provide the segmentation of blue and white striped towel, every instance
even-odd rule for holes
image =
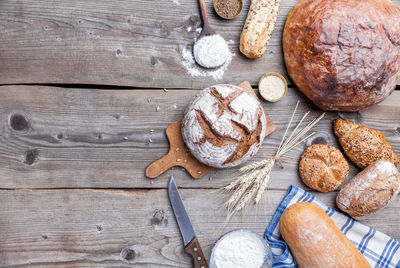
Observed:
[[[328,207],[313,196],[307,192],[293,185],[289,189],[275,213],[271,221],[266,230],[265,237],[272,250],[274,259],[273,267],[298,267],[289,250],[287,245],[280,235],[279,226],[279,221],[282,214],[286,208],[295,203],[302,202],[310,202],[322,208],[333,220],[341,230],[356,246],[366,258],[372,267],[383,267],[400,268],[400,243],[396,240],[372,228],[366,226],[345,215],[338,212]]]

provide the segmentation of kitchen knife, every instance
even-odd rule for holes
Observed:
[[[198,240],[192,226],[189,218],[185,209],[174,180],[173,176],[171,176],[168,183],[168,191],[170,202],[178,224],[184,243],[184,251],[188,254],[192,256],[193,260],[194,268],[208,268],[208,266]]]

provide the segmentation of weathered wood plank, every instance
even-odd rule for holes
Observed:
[[[37,86],[2,86],[0,90],[0,188],[164,188],[170,175],[174,174],[178,183],[185,187],[218,188],[229,183],[238,169],[217,170],[198,180],[191,179],[186,172],[178,168],[166,172],[151,184],[144,174],[145,167],[168,152],[168,141],[164,133],[165,127],[182,117],[184,109],[190,100],[197,92],[193,90],[169,90],[167,94],[162,90],[107,90],[71,89]],[[400,153],[400,92],[395,92],[386,100],[377,106],[363,112],[347,114],[329,113],[316,128],[317,135],[288,154],[284,159],[284,170],[277,165],[273,170],[270,188],[286,190],[290,184],[305,187],[298,178],[297,163],[304,148],[313,142],[321,142],[337,145],[332,129],[332,120],[340,116],[351,119],[382,131],[394,148],[396,152]],[[278,130],[266,139],[255,160],[274,154],[280,141],[297,99],[301,100],[296,121],[308,110],[312,111],[310,119],[321,112],[308,105],[307,101],[295,89],[290,89],[287,96],[278,103],[262,103]],[[352,164],[350,177],[359,171]],[[150,129],[154,129],[154,134],[150,134]],[[156,106],[161,107],[157,113]]]
[[[148,191],[144,190],[123,191],[111,190],[0,190],[0,242],[0,267],[72,267],[97,267],[101,266],[120,267],[191,267],[191,259],[183,253],[182,240],[169,204],[166,189]],[[222,233],[230,230],[243,228],[252,230],[262,235],[277,206],[284,195],[284,191],[268,191],[259,207],[253,207],[247,210],[245,216],[235,216],[229,226],[224,226],[224,217],[218,210],[221,204],[220,195],[213,190],[197,189],[180,190],[184,202],[207,259],[209,258],[212,246]],[[398,228],[398,211],[400,207],[400,199],[397,199],[387,208],[363,222],[398,239],[400,235]],[[329,205],[333,205],[335,196],[333,192],[315,195]]]
[[[200,24],[197,1],[169,0],[152,1],[140,0],[129,1],[121,0],[112,1],[100,0],[72,1],[28,0],[22,1],[4,0],[0,2],[0,84],[43,83],[104,84],[144,87],[202,88],[216,82],[211,78],[194,78],[187,74],[181,63],[181,52],[184,47],[192,44],[196,29]],[[244,1],[244,8],[238,18],[228,21],[217,18],[212,8],[212,0],[206,0],[211,23],[222,36],[228,40],[233,40],[232,51],[236,54],[224,77],[220,82],[238,83],[248,79],[254,86],[262,74],[271,70],[286,74],[282,58],[281,43],[282,32],[287,14],[298,0],[282,0],[276,27],[267,51],[261,59],[250,60],[241,55],[238,49],[239,36],[248,11],[249,1]],[[400,6],[400,0],[393,1]]]

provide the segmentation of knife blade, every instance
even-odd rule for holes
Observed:
[[[208,268],[208,266],[199,242],[197,238],[189,218],[186,211],[178,190],[174,180],[173,176],[171,176],[168,183],[168,191],[170,202],[182,236],[184,243],[184,251],[188,254],[192,256],[193,260],[194,268]]]

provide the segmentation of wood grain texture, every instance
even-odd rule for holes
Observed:
[[[38,86],[1,86],[0,91],[0,188],[164,188],[170,175],[174,175],[179,186],[195,188],[218,188],[230,183],[238,169],[214,170],[200,180],[193,180],[182,168],[173,168],[162,175],[152,184],[145,176],[145,167],[168,152],[169,146],[165,133],[165,128],[182,117],[184,110],[197,91],[191,90],[170,90],[166,93],[162,90],[110,90],[72,89]],[[286,190],[291,183],[305,188],[298,176],[297,167],[302,151],[312,143],[325,143],[338,146],[337,138],[333,134],[332,121],[340,116],[382,131],[397,153],[400,153],[400,92],[394,92],[386,101],[366,111],[355,113],[329,113],[314,129],[318,133],[283,157],[284,169],[276,165],[272,173],[270,188]],[[277,103],[262,102],[264,108],[274,123],[276,130],[264,142],[256,156],[250,162],[274,155],[297,100],[301,101],[295,120],[297,122],[306,111],[311,110],[307,123],[321,112],[310,105],[296,90],[289,89],[287,96]],[[350,164],[350,178],[360,170]]]
[[[195,88],[204,88],[216,82],[212,78],[190,77],[181,64],[181,53],[184,48],[192,46],[196,28],[200,26],[199,10],[197,1],[171,0],[150,1],[144,0],[118,0],[114,1],[98,0],[73,0],[69,1],[55,0],[1,0],[0,5],[0,84],[41,83],[98,84],[144,87]],[[212,7],[212,0],[206,1],[210,23],[226,40],[234,40],[230,50],[236,54],[223,79],[217,82],[229,82],[235,84],[247,79],[255,86],[262,74],[274,70],[287,76],[283,62],[281,46],[282,32],[287,15],[298,0],[282,0],[275,29],[266,52],[261,59],[250,60],[241,55],[238,48],[239,38],[249,7],[249,1],[245,1],[241,14],[233,20],[218,19]],[[400,7],[400,0],[393,1]]]
[[[0,209],[0,267],[150,267],[191,267],[192,259],[183,252],[183,242],[167,198],[166,189],[122,191],[118,190],[52,190],[0,190],[0,198],[2,205]],[[218,209],[221,203],[220,197],[214,190],[198,189],[182,189],[180,193],[206,257],[208,260],[213,245],[222,234],[233,229],[246,228],[262,235],[277,206],[280,202],[284,192],[271,190],[264,195],[262,202],[259,206],[248,209],[245,214],[235,216],[229,226],[224,226],[224,216],[219,213]],[[390,206],[367,220],[362,222],[399,239],[398,224],[398,211],[400,207],[400,199],[396,199]],[[315,196],[330,206],[334,204],[335,193],[317,193]]]

